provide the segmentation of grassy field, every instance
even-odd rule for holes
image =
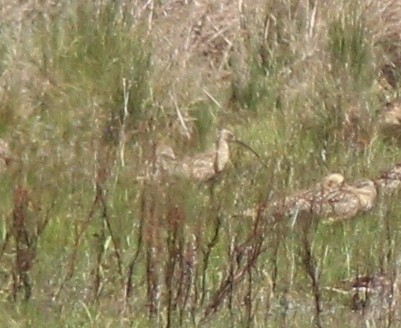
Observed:
[[[291,227],[288,221],[274,226],[243,214],[245,210],[257,208],[312,185],[331,172],[340,172],[351,182],[361,178],[374,178],[400,160],[398,144],[381,136],[378,122],[385,103],[398,97],[398,82],[401,69],[401,5],[391,0],[296,1],[292,0],[224,1],[133,1],[123,0],[15,1],[0,0],[0,137],[10,144],[13,160],[1,174],[0,326],[9,327],[300,327],[399,327],[401,314],[398,308],[370,308],[363,312],[350,309],[352,293],[343,293],[343,283],[360,275],[398,272],[400,263],[400,206],[397,195],[382,197],[373,211],[349,221],[332,224],[313,222],[307,227]],[[155,150],[158,144],[170,144],[178,156],[192,155],[213,147],[218,128],[227,128],[261,154],[264,164],[242,148],[232,145],[230,166],[214,182],[197,182],[182,178],[165,176],[155,181],[145,177],[155,161]]]

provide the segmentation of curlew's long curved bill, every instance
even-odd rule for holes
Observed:
[[[234,142],[242,146],[247,149],[251,152],[260,160],[263,165],[265,165],[264,161],[263,160],[260,156],[255,150],[245,143],[239,140],[235,140]]]

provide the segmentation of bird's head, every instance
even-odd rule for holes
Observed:
[[[329,175],[323,178],[322,183],[323,187],[333,189],[331,188],[336,188],[340,187],[344,184],[345,180],[344,176],[342,174],[336,173],[332,173],[334,174],[329,174]]]
[[[164,145],[160,144],[162,145],[158,145],[156,149],[156,158],[164,160],[172,160],[177,159],[173,150],[170,146]]]
[[[227,142],[232,142],[236,141],[236,137],[235,136],[230,130],[224,129],[220,129],[218,133],[218,140],[223,140]]]

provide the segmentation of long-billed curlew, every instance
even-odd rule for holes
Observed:
[[[382,310],[388,310],[388,306],[392,303],[394,307],[398,302],[399,286],[399,276],[394,272],[390,274],[386,273],[375,273],[370,275],[360,276],[359,275],[351,279],[346,279],[339,282],[336,287],[325,287],[327,290],[345,295],[352,295],[350,302],[352,310],[356,311],[363,310],[361,311],[369,310],[369,314],[382,314]]]
[[[161,144],[157,146],[155,154],[155,175],[158,176],[168,171],[175,162],[176,161],[176,157],[174,152],[172,148],[169,146]]]
[[[9,165],[12,160],[10,149],[8,144],[5,140],[1,139],[0,140],[0,171],[2,171],[7,167],[5,166]]]
[[[384,194],[393,192],[398,190],[401,189],[401,163],[398,163],[392,168],[381,174],[375,181],[376,185],[380,188],[380,192]]]
[[[299,217],[306,217],[315,216],[333,222],[352,218],[361,213],[366,212],[373,208],[377,195],[377,191],[375,183],[370,180],[364,180],[351,184],[347,184],[341,174],[330,174],[314,187],[285,198],[283,201],[274,203],[272,210],[274,222],[283,217],[292,217],[294,221]]]
[[[285,217],[291,217],[296,218],[300,214],[307,213],[307,215],[316,214],[321,214],[322,211],[321,207],[326,201],[326,200],[332,193],[341,189],[345,183],[345,179],[343,175],[338,173],[332,173],[323,178],[321,181],[314,186],[306,190],[296,193],[293,195],[284,197],[284,198],[273,202],[264,208],[262,215],[269,219],[273,224]],[[254,209],[248,209],[241,213],[243,216],[255,218],[258,214],[258,209],[252,208]]]
[[[221,129],[218,133],[215,149],[192,157],[186,157],[177,160],[174,153],[170,147],[164,146],[156,149],[156,162],[160,168],[160,172],[163,172],[171,176],[179,176],[198,181],[206,181],[211,179],[216,176],[224,170],[230,160],[230,154],[229,143],[234,142],[243,146],[255,154],[260,159],[259,155],[249,146],[236,138],[232,132],[226,129]]]
[[[340,189],[328,196],[326,201],[324,214],[326,219],[330,222],[340,221],[353,218],[359,214],[370,211],[374,207],[377,196],[377,191],[376,186],[372,180],[365,179],[349,185],[345,185]]]
[[[381,307],[386,308],[388,307],[389,303],[393,301],[394,294],[398,288],[396,281],[397,279],[391,275],[381,274],[376,274],[367,276],[357,277],[352,284],[352,289],[354,293],[351,304],[353,310],[365,310],[368,306],[372,308],[376,306],[379,311]]]
[[[380,132],[387,140],[392,139],[396,141],[400,146],[401,142],[401,99],[397,98],[391,102],[387,103],[382,110],[379,119],[379,126]]]
[[[303,211],[310,212],[314,212],[314,206],[321,203],[334,191],[340,189],[344,184],[345,179],[344,176],[338,173],[334,173],[325,177],[318,183],[313,187],[290,196],[285,197],[284,199],[273,204],[279,211],[287,212],[287,214],[295,212]]]

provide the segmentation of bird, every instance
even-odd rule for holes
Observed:
[[[345,179],[343,175],[339,173],[331,173],[323,178],[316,184],[314,186],[302,191],[298,192],[293,195],[287,196],[282,199],[273,202],[266,207],[263,214],[271,223],[275,223],[289,217],[292,218],[292,225],[294,225],[297,219],[301,216],[305,216],[318,215],[322,214],[320,207],[330,193],[342,187],[345,183]],[[255,215],[256,217],[256,210],[245,210],[246,216]]]
[[[317,217],[327,222],[334,222],[349,219],[372,209],[375,204],[377,193],[376,184],[371,180],[363,180],[350,184],[346,183],[344,176],[338,173],[334,173],[325,177],[317,184],[313,187],[295,194],[273,204],[274,211],[273,217],[275,221],[284,217],[291,217],[294,225],[298,217]]]
[[[379,130],[382,136],[387,140],[395,140],[399,146],[401,143],[401,97],[386,103],[379,116]]]
[[[341,187],[344,184],[345,180],[344,176],[342,174],[338,173],[333,173],[323,178],[321,184],[323,189],[328,190],[335,188]]]
[[[159,144],[156,149],[155,154],[155,170],[154,174],[156,175],[160,175],[169,170],[175,162],[176,160],[176,156],[172,148],[169,146],[163,144]]]
[[[390,193],[397,190],[401,188],[401,163],[397,163],[395,166],[385,172],[381,173],[379,177],[375,179],[375,183],[383,194]]]
[[[357,277],[352,283],[352,289],[354,293],[351,302],[351,306],[353,310],[363,310],[370,306],[380,305],[380,304],[384,305],[388,302],[392,300],[394,292],[395,287],[395,283],[394,278],[388,275],[384,274],[375,274],[371,275]]]
[[[277,202],[273,203],[273,207],[277,208],[278,212],[280,212],[286,216],[292,216],[296,213],[300,214],[299,213],[303,212],[313,214],[311,213],[317,212],[316,204],[317,205],[327,198],[328,195],[333,191],[341,187],[345,183],[345,179],[343,175],[339,173],[332,173],[325,177],[318,183],[314,186],[306,190],[302,191],[290,196],[285,197],[284,199]]]
[[[235,142],[243,146],[251,151],[260,159],[259,155],[249,146],[236,138],[234,134],[229,130],[225,129],[221,129],[218,133],[215,147],[211,150],[194,156],[186,156],[181,159],[177,159],[171,147],[165,146],[158,147],[156,151],[156,163],[159,168],[157,171],[170,176],[177,176],[200,182],[210,180],[218,175],[225,170],[230,160],[230,150],[229,143]]]
[[[359,199],[360,207],[360,211],[367,212],[373,209],[375,205],[377,196],[378,194],[376,185],[374,181],[369,179],[363,179],[349,186],[348,190],[356,195]]]
[[[389,63],[385,64],[381,67],[380,76],[379,82],[382,89],[387,90],[396,89],[398,84],[398,77],[399,73],[397,71],[397,67],[400,64],[398,59],[398,65],[396,65],[393,63]]]
[[[325,215],[327,222],[337,222],[353,218],[360,214],[365,213],[373,209],[375,205],[377,197],[377,191],[375,183],[372,180],[364,179],[351,184],[344,185],[339,189],[328,195],[322,207],[325,211],[322,211]]]
[[[229,143],[235,142],[239,142],[231,131],[222,128],[218,133],[215,149],[197,155],[193,157],[187,157],[183,159],[184,169],[188,170],[189,176],[193,179],[199,181],[207,181],[224,171],[230,160],[230,152]]]
[[[176,156],[173,150],[170,146],[162,144],[160,144],[156,149],[156,156],[157,160],[161,160],[166,159],[175,160],[176,158]]]
[[[0,171],[2,171],[13,161],[11,153],[9,146],[9,145],[4,139],[0,139]]]
[[[395,272],[391,274],[387,273],[373,273],[373,274],[361,276],[357,275],[355,278],[341,280],[334,287],[328,286],[323,288],[327,290],[339,294],[350,296],[350,306],[353,311],[377,310],[381,311],[383,307],[388,307],[390,303],[396,301],[396,296],[398,293],[398,276]]]

